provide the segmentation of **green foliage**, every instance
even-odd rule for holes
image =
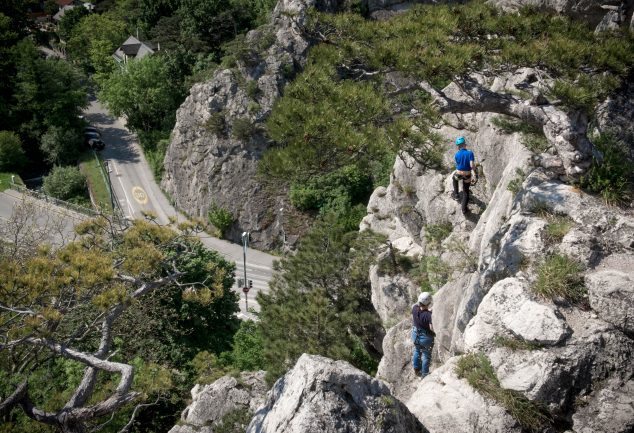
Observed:
[[[225,134],[226,124],[225,116],[226,114],[224,110],[220,110],[222,111],[213,112],[205,123],[204,125],[205,129],[214,134],[219,136],[223,136]]]
[[[320,354],[335,359],[344,359],[369,372],[374,372],[380,358],[377,348],[373,347],[374,336],[380,329],[380,322],[372,306],[367,269],[374,259],[373,251],[383,240],[368,232],[347,231],[333,215],[325,215],[302,240],[296,254],[282,259],[276,266],[277,272],[272,279],[270,294],[258,293],[258,301],[261,307],[260,322],[264,347],[263,355],[270,379],[275,379],[285,372],[302,353]]]
[[[246,117],[244,118],[237,118],[233,120],[232,127],[232,134],[234,138],[244,141],[249,141],[256,132],[256,127],[252,120]]]
[[[261,91],[258,86],[258,82],[254,80],[251,80],[246,83],[246,89],[245,89],[247,94],[250,98],[255,99],[261,94]]]
[[[590,170],[581,180],[581,187],[591,192],[600,194],[606,203],[614,205],[628,205],[634,198],[634,163],[625,150],[626,146],[620,146],[615,137],[607,134],[592,138],[593,142],[596,147],[602,154],[602,159],[594,159],[593,164]]]
[[[46,161],[51,164],[58,165],[71,164],[75,162],[83,149],[82,136],[79,129],[69,129],[64,127],[52,126],[41,136],[40,148],[45,157]]]
[[[570,230],[573,224],[573,222],[569,217],[561,215],[554,215],[552,214],[547,216],[547,224],[543,235],[544,237],[544,242],[547,244],[556,244],[560,243],[563,238]]]
[[[74,198],[81,197],[86,197],[87,191],[86,177],[76,167],[70,166],[65,167],[61,166],[56,166],[51,171],[48,176],[44,176],[43,189],[47,194],[60,199],[69,201]]]
[[[110,60],[112,54],[116,49],[127,37],[126,22],[114,12],[109,12],[102,14],[90,14],[82,18],[72,28],[70,37],[67,41],[67,52],[71,59],[78,62],[86,71],[99,70],[94,61]],[[101,57],[106,54],[107,52],[107,57]]]
[[[434,256],[423,256],[417,266],[414,267],[410,272],[411,277],[417,281],[423,291],[434,293],[447,283],[449,280],[452,270],[451,266],[445,262],[440,257]]]
[[[139,140],[149,165],[152,170],[154,176],[157,183],[161,181],[164,170],[163,161],[164,163],[165,156],[170,140],[170,133],[167,131],[150,131],[146,132],[140,131],[138,134]]]
[[[300,210],[321,210],[325,212],[339,204],[344,203],[351,205],[366,202],[371,192],[372,184],[368,174],[361,172],[357,166],[350,164],[325,175],[311,178],[304,182],[299,181],[291,185],[290,195],[291,203]]]
[[[560,104],[571,111],[579,110],[588,114],[592,114],[597,104],[616,89],[620,83],[619,79],[611,75],[598,75],[592,76],[584,74],[580,74],[575,80],[570,80],[560,79],[555,81],[550,91],[550,95],[555,98],[559,99]]]
[[[583,268],[579,263],[565,256],[557,254],[553,254],[545,259],[537,268],[537,279],[532,288],[534,292],[543,297],[554,299],[562,299],[574,303],[582,301],[587,296],[587,290],[584,285],[582,272]]]
[[[281,179],[300,180],[330,172],[344,166],[356,164],[362,172],[368,172],[373,178],[370,161],[382,159],[384,154],[390,152],[388,138],[383,124],[390,115],[388,102],[374,84],[369,82],[361,83],[337,79],[333,64],[340,56],[334,47],[325,45],[313,48],[306,68],[300,77],[286,87],[284,97],[277,101],[267,123],[267,132],[280,145],[266,153],[260,165],[261,171],[266,175]]]
[[[212,202],[208,213],[208,217],[209,221],[214,227],[220,231],[222,237],[226,232],[233,224],[235,219],[232,213],[228,210],[223,208]]]
[[[483,395],[496,401],[504,407],[513,418],[517,420],[524,429],[535,432],[541,431],[551,423],[552,419],[546,408],[529,400],[518,391],[502,388],[487,356],[481,353],[474,353],[461,356],[456,366],[457,377],[466,379],[470,386]]]
[[[24,150],[22,147],[22,143],[18,135],[11,131],[0,131],[0,171],[19,170],[26,162],[26,158]]]
[[[378,261],[378,270],[379,274],[393,276],[402,273],[407,273],[411,271],[414,265],[414,260],[410,257],[403,254],[393,248],[390,243],[387,253]]]
[[[425,230],[425,240],[432,246],[436,248],[440,247],[441,243],[445,239],[451,234],[453,230],[453,226],[451,222],[447,221],[437,224],[430,224],[426,225]]]
[[[43,59],[33,44],[29,40],[24,40],[16,45],[13,49],[16,70],[15,79],[15,88],[13,96],[15,104],[12,108],[13,120],[18,127],[23,139],[27,137],[35,141],[51,126],[63,128],[77,128],[79,123],[78,116],[81,110],[87,103],[86,89],[80,82],[81,76],[69,63],[58,59]]]
[[[148,56],[142,59],[128,62],[125,67],[114,72],[104,84],[99,94],[110,110],[116,116],[125,115],[127,119],[127,125],[133,129],[139,131],[163,130],[170,129],[174,122],[175,111],[184,98],[184,90],[178,83],[171,79],[164,59],[160,56]]]
[[[494,338],[495,345],[499,347],[505,347],[510,349],[514,351],[521,350],[529,350],[527,351],[538,350],[544,346],[534,342],[530,342],[519,338],[509,337],[499,335]]]
[[[526,174],[519,166],[516,170],[516,174],[514,178],[510,181],[507,186],[507,190],[511,191],[515,195],[521,190],[523,183],[526,178]]]
[[[499,116],[492,119],[492,123],[506,134],[518,133],[522,134],[522,140],[524,145],[533,152],[538,153],[544,152],[549,148],[549,144],[543,133],[542,128],[507,116]]]
[[[65,11],[63,16],[58,25],[57,32],[61,40],[67,41],[71,38],[73,31],[75,27],[80,21],[84,16],[88,15],[88,10],[83,7],[77,7],[72,9]]]
[[[242,371],[256,371],[264,368],[264,360],[262,355],[264,344],[261,330],[255,322],[247,320],[241,321],[240,326],[233,339],[233,347],[230,358],[233,366]]]

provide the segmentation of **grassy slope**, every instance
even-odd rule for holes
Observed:
[[[110,195],[109,187],[106,182],[106,175],[101,158],[97,156],[97,160],[93,151],[86,151],[80,158],[80,170],[87,178],[88,186],[92,196],[100,210],[106,213],[112,213],[113,210]]]

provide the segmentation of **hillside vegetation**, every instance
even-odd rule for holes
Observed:
[[[356,232],[359,222],[364,215],[369,193],[378,186],[387,184],[395,156],[406,152],[424,167],[442,168],[442,156],[447,148],[433,129],[441,120],[428,95],[416,86],[400,88],[393,84],[394,74],[428,82],[438,90],[457,77],[476,71],[492,77],[521,67],[538,67],[554,83],[543,96],[567,110],[584,112],[591,117],[597,104],[617,89],[629,76],[634,59],[634,38],[627,32],[596,35],[585,25],[561,16],[553,16],[527,8],[516,14],[505,14],[482,2],[472,2],[465,5],[417,5],[407,12],[385,21],[371,21],[355,13],[315,14],[304,30],[320,42],[310,53],[305,70],[286,88],[284,96],[278,100],[267,122],[267,130],[276,145],[265,154],[260,166],[261,175],[290,185],[290,200],[298,209],[315,212],[331,225],[318,225],[299,246],[298,256],[282,261],[284,274],[274,284],[271,294],[260,299],[263,306],[261,327],[266,338],[265,349],[285,354],[284,365],[291,365],[302,352],[340,356],[371,373],[376,364],[366,361],[367,356],[376,356],[364,335],[366,357],[356,358],[350,353],[332,354],[330,346],[318,344],[323,335],[304,332],[296,334],[276,331],[282,316],[285,329],[306,329],[305,315],[297,311],[311,311],[318,318],[323,310],[337,317],[346,317],[349,304],[340,304],[339,296],[326,294],[348,285],[350,281],[316,283],[312,278],[299,279],[315,266],[333,266],[337,263],[342,274],[352,272],[342,259],[327,255],[316,259],[309,252],[315,248],[316,241],[332,247],[328,237],[344,228]],[[607,183],[622,185],[621,194],[631,188],[627,174],[622,174],[617,181],[604,174],[601,178]],[[355,290],[356,303],[368,303],[368,291]],[[360,314],[351,318],[368,331],[370,322]],[[279,362],[268,362],[271,372],[281,372]],[[595,169],[584,183],[597,182]],[[348,327],[349,338],[357,335],[352,322]],[[629,165],[626,159],[621,159],[619,174]],[[531,98],[518,89],[516,97]],[[368,285],[368,277],[362,274],[361,279]]]
[[[301,209],[353,209],[353,205],[365,201],[369,195],[359,193],[386,184],[396,152],[405,151],[431,166],[438,165],[442,154],[441,143],[430,127],[438,122],[438,115],[430,105],[428,95],[420,90],[395,88],[387,78],[392,73],[428,82],[439,90],[455,78],[476,70],[491,76],[523,66],[537,67],[555,81],[545,96],[570,110],[581,110],[592,116],[594,108],[627,78],[634,60],[634,37],[628,32],[596,35],[583,23],[526,9],[517,14],[506,14],[477,0],[464,5],[416,5],[408,12],[385,21],[371,21],[355,13],[315,14],[305,31],[322,42],[311,51],[306,68],[286,90],[285,94],[277,103],[267,123],[268,133],[277,145],[265,155],[261,165],[261,173],[292,185],[291,202]],[[363,173],[364,185],[349,181],[345,173]]]

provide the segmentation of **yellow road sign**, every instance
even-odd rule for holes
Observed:
[[[132,188],[132,193],[135,200],[140,204],[147,204],[148,201],[148,197],[146,193],[141,187],[136,186]]]

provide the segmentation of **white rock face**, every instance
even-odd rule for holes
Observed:
[[[377,372],[377,378],[386,382],[390,388],[393,395],[402,401],[407,401],[410,396],[416,389],[419,379],[414,373],[412,365],[413,345],[411,338],[411,331],[412,327],[411,318],[406,318],[390,329],[383,340],[383,357],[379,365]]]
[[[379,274],[378,265],[370,267],[370,279],[372,287],[372,292],[371,297],[373,305],[377,306],[376,310],[383,323],[388,324],[392,324],[399,321],[409,314],[411,310],[411,305],[415,302],[420,291],[419,287],[404,275],[398,275],[392,276]]]
[[[482,301],[478,309],[478,314],[474,317],[465,330],[464,338],[465,350],[471,350],[481,348],[491,344],[496,336],[511,335],[525,341],[547,345],[557,344],[569,335],[570,331],[564,319],[561,318],[554,307],[545,305],[532,300],[529,295],[528,282],[514,278],[507,278],[496,283]]]
[[[379,432],[410,433],[427,432],[424,428],[399,400],[392,397],[386,384],[371,377],[343,361],[334,361],[323,357],[304,354],[299,359],[294,368],[278,381],[268,395],[266,405],[260,408],[248,428],[246,433],[294,433],[317,432],[330,433],[349,432],[370,433]]]
[[[237,221],[225,235],[238,242],[243,231],[252,231],[252,245],[265,249],[273,248],[280,243],[283,235],[284,218],[288,219],[293,208],[287,203],[285,195],[272,196],[255,176],[258,162],[269,145],[261,130],[261,125],[270,114],[273,105],[293,75],[304,65],[311,42],[298,27],[304,25],[309,11],[314,8],[324,11],[335,10],[337,2],[333,0],[279,0],[268,25],[249,32],[246,37],[246,46],[255,47],[270,35],[273,42],[270,46],[252,52],[248,61],[241,61],[235,69],[217,70],[210,81],[194,85],[190,90],[190,94],[176,113],[176,121],[164,162],[165,172],[161,186],[174,200],[177,206],[189,215],[205,218],[212,203],[231,212]],[[247,121],[254,125],[254,132],[246,140],[234,137],[233,131],[237,121]],[[257,84],[258,96],[250,97],[246,90],[245,82]],[[207,123],[213,115],[222,119],[220,130],[216,130]]]
[[[192,432],[207,433],[213,433],[214,426],[221,422],[226,415],[238,410],[245,410],[253,414],[264,402],[268,388],[265,381],[265,371],[251,373],[242,373],[239,380],[235,377],[225,376],[208,385],[197,385],[191,390],[192,402],[183,412],[181,416],[181,425],[174,426],[168,433],[188,433]]]
[[[573,431],[576,433],[626,433],[634,431],[634,380],[630,380],[624,383],[618,380],[610,380],[604,387],[593,394],[587,399],[583,401],[587,404],[582,406],[578,412],[573,415]]]
[[[585,280],[589,293],[590,305],[602,319],[612,324],[627,333],[634,334],[634,273],[628,274],[614,270],[606,270],[590,274],[586,276]],[[634,263],[634,256],[632,260]]]
[[[458,378],[455,372],[457,357],[451,359],[420,382],[418,388],[407,401],[407,407],[427,428],[432,433],[471,433],[479,431],[502,433],[520,432],[522,431],[515,420],[507,414],[504,408],[483,397],[469,386],[466,380]]]
[[[541,10],[553,12],[564,15],[583,20],[594,26],[598,24],[606,14],[606,10],[601,7],[603,5],[613,5],[618,7],[622,4],[629,4],[631,7],[631,2],[627,1],[623,2],[615,0],[602,1],[584,0],[489,0],[490,3],[507,10],[517,10],[524,6],[533,6]]]

